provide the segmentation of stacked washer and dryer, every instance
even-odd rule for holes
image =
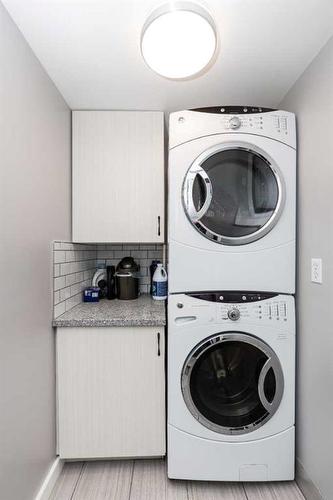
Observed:
[[[177,112],[170,115],[169,141],[169,270],[168,327],[168,474],[169,478],[224,481],[257,481],[290,480],[294,478],[295,344],[295,232],[296,198],[296,132],[294,115],[285,111],[247,107],[219,107]]]

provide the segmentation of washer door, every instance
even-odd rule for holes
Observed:
[[[281,365],[275,353],[266,343],[251,335],[239,332],[231,332],[212,336],[197,345],[189,355],[183,367],[181,381],[182,392],[186,404],[190,412],[200,423],[211,430],[223,434],[244,434],[255,430],[263,425],[272,417],[278,408],[282,399],[284,383]]]
[[[183,186],[183,205],[188,219],[202,235],[218,243],[229,245],[240,245],[252,242],[264,236],[274,227],[282,211],[284,199],[284,189],[282,177],[276,164],[264,151],[250,144],[233,143],[215,146],[206,151],[196,159],[187,172]]]

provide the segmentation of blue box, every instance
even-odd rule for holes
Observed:
[[[99,287],[89,287],[83,290],[83,301],[86,302],[99,302]]]

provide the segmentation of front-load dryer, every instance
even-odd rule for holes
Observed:
[[[168,476],[172,478],[196,480],[231,481],[260,481],[293,480],[294,473],[295,351],[295,322],[294,297],[287,295],[223,291],[211,293],[174,294],[169,297],[168,324]]]
[[[198,110],[176,112],[170,115],[169,160],[169,215],[168,219],[169,263],[169,292],[173,293],[198,290],[256,290],[289,293],[295,293],[295,221],[296,199],[296,143],[295,118],[292,113],[254,108],[207,108]]]

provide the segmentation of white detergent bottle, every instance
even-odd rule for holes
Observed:
[[[167,296],[167,275],[166,271],[161,263],[158,263],[155,271],[153,276],[152,291],[152,298],[155,300],[166,300]]]

